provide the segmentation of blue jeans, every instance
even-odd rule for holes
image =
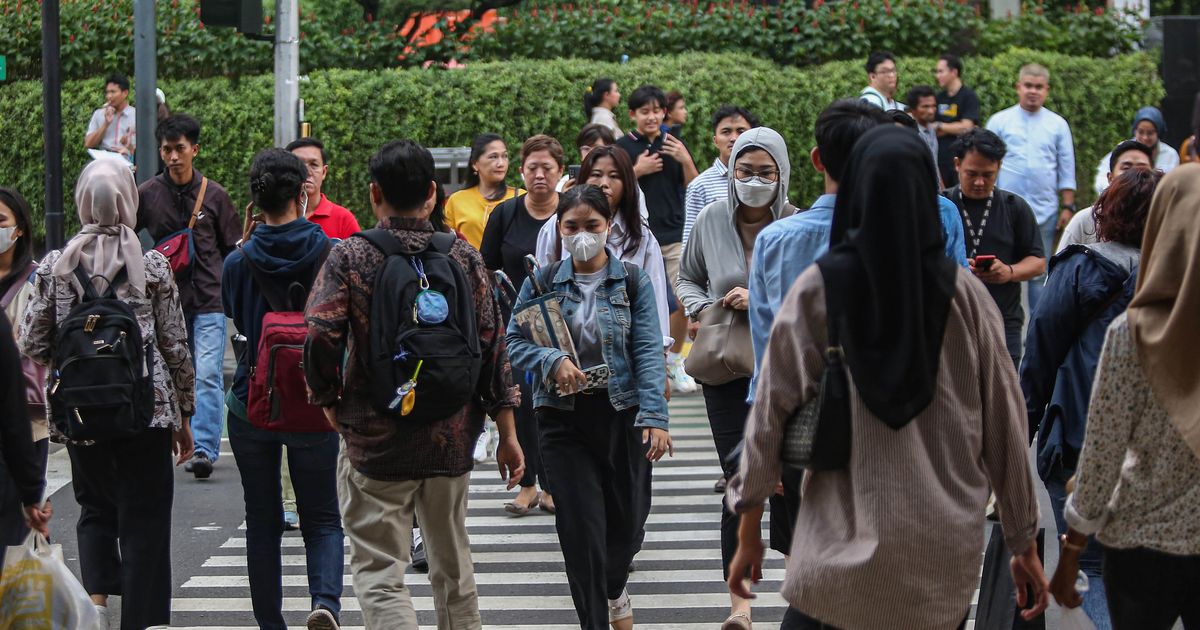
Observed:
[[[1079,566],[1089,580],[1089,590],[1083,594],[1083,609],[1096,626],[1097,630],[1112,630],[1106,595],[1106,591],[1102,576],[1102,570],[1104,554],[1103,547],[1093,537],[1089,537],[1085,551],[1080,555]],[[1060,534],[1066,533],[1068,525],[1063,514],[1067,496],[1065,484],[1075,472],[1056,467],[1050,478],[1044,481],[1053,510],[1057,529]]]
[[[1048,267],[1049,260],[1053,255],[1053,249],[1057,226],[1058,216],[1057,211],[1051,218],[1044,222],[1038,224],[1038,232],[1042,241],[1044,257]],[[1035,311],[1041,293],[1044,289],[1047,275],[1044,273],[1028,281],[1028,288],[1029,314],[1032,315]],[[1011,261],[1015,263],[1020,261]]]
[[[223,380],[226,322],[224,313],[204,313],[194,315],[188,323],[189,333],[189,345],[192,351],[195,370],[195,414],[190,421],[197,453],[204,453],[214,463],[218,460],[223,426],[225,393]]]
[[[282,614],[282,595],[281,547],[283,519],[280,480],[282,446],[286,445],[289,466],[297,500],[301,533],[305,543],[308,584],[313,607],[320,605],[339,615],[344,561],[344,539],[338,502],[336,474],[339,443],[337,433],[286,433],[261,430],[231,412],[228,424],[230,442],[241,477],[246,508],[246,552],[253,610],[260,628],[267,630],[287,630]]]

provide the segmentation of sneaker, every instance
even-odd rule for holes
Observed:
[[[698,385],[691,376],[687,374],[684,368],[684,362],[682,357],[668,364],[668,376],[673,392],[683,394],[692,393],[698,390]]]
[[[191,459],[192,473],[196,479],[206,479],[210,477],[213,471],[214,466],[208,455],[198,451]]]
[[[628,592],[626,588],[616,600],[609,600],[609,623],[632,617],[633,613]]]
[[[474,451],[473,458],[476,463],[482,463],[488,460],[489,454],[489,447],[491,440],[491,435],[490,427],[485,425],[484,429],[477,440]]]
[[[285,511],[283,514],[283,531],[295,531],[299,529],[299,520],[298,513],[294,511]]]
[[[339,630],[340,627],[336,616],[328,609],[322,606],[317,606],[306,619],[306,626],[307,630]]]
[[[93,604],[98,615],[99,621],[97,628],[100,630],[109,630],[110,627],[107,606],[103,605]]]
[[[413,528],[413,538],[411,554],[412,559],[411,564],[414,570],[421,573],[427,573],[429,569],[427,554],[423,542],[423,538],[420,532],[420,528]]]

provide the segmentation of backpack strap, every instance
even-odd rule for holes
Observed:
[[[563,260],[553,261],[549,266],[543,267],[539,270],[538,277],[539,284],[548,292],[550,293],[554,278],[563,263]]]
[[[386,257],[403,254],[405,251],[400,241],[389,230],[378,228],[362,231],[352,235],[352,237],[358,237],[367,241],[383,254]]]
[[[188,225],[188,230],[193,229],[202,208],[208,182],[207,177],[202,176],[202,180],[190,218]]]
[[[638,288],[640,277],[640,268],[635,264],[628,262],[623,262],[626,273],[625,283],[628,297],[629,297],[631,311],[636,304],[639,290]]]
[[[83,291],[83,301],[89,301],[99,299],[117,299],[115,288],[127,280],[127,273],[125,268],[122,268],[113,278],[106,290],[104,294],[98,294],[92,282],[92,278],[84,271],[81,264],[74,269],[74,275],[79,282]]]
[[[428,248],[439,252],[445,255],[449,256],[454,243],[458,238],[452,233],[435,231],[432,237]]]

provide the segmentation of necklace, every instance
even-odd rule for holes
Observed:
[[[973,227],[972,222],[965,208],[965,203],[962,196],[961,187],[958,193],[958,204],[964,223],[966,234],[971,240],[971,250],[968,257],[973,259],[976,255],[990,214],[994,197],[994,189],[988,197],[978,230]]]

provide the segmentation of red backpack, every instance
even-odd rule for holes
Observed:
[[[266,430],[285,432],[327,432],[333,430],[321,408],[307,402],[307,387],[304,373],[303,358],[307,327],[302,309],[309,289],[295,281],[285,290],[266,277],[247,256],[242,257],[251,271],[258,288],[267,301],[270,309],[263,317],[256,351],[249,356],[249,382],[247,406],[248,419],[254,427]],[[328,243],[315,268],[320,269],[331,247]]]

